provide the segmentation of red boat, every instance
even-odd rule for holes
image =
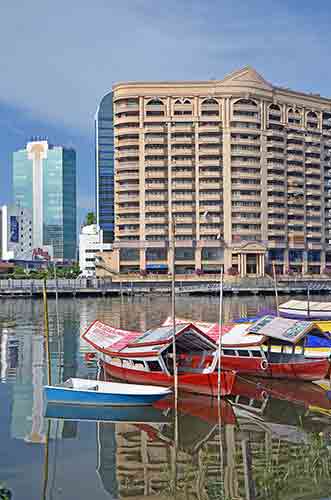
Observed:
[[[94,321],[82,336],[98,353],[105,370],[111,377],[130,382],[171,386],[173,382],[172,334],[172,326],[163,326],[150,330],[143,334],[113,328],[99,321]],[[193,393],[217,396],[218,377],[217,368],[217,359],[215,355],[216,343],[209,338],[196,326],[189,323],[176,325],[176,340],[178,379],[178,389]],[[221,371],[221,396],[230,395],[235,379],[235,371]]]
[[[261,377],[296,380],[314,381],[326,378],[330,370],[330,360],[324,356],[319,357],[306,355],[305,337],[311,332],[320,337],[327,336],[312,322],[294,320],[270,316],[265,316],[253,324],[226,324],[222,330],[222,351],[221,364],[223,370],[234,370],[239,374]],[[200,328],[213,342],[217,343],[219,328],[216,323],[197,322],[193,323]],[[185,321],[177,318],[178,325]],[[169,317],[164,323],[166,326],[169,322]]]

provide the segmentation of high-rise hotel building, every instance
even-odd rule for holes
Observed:
[[[107,261],[107,269],[124,272],[144,270],[166,273],[170,266],[169,240],[174,229],[176,243],[175,262],[177,272],[218,272],[222,263],[225,270],[236,270],[242,275],[263,275],[267,265],[274,261],[279,272],[294,271],[308,273],[321,273],[331,262],[331,166],[330,159],[331,137],[331,100],[316,94],[307,94],[272,85],[253,69],[248,67],[230,74],[221,81],[173,82],[132,82],[115,84],[108,97],[111,107],[104,122],[103,139],[112,145],[114,163],[105,174],[100,167],[98,179],[104,205],[99,201],[99,223],[102,228],[102,217],[108,214],[110,222],[115,213],[113,251],[104,256]],[[104,153],[111,156],[110,149]]]
[[[73,149],[60,146],[54,146],[43,140],[36,139],[27,143],[26,148],[15,152],[13,156],[13,186],[15,205],[20,208],[29,209],[32,213],[32,234],[33,248],[41,248],[45,246],[53,246],[54,257],[60,260],[71,260],[76,259],[76,154]]]

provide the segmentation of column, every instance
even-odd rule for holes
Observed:
[[[240,277],[241,275],[241,268],[242,270],[241,261],[241,254],[238,254],[237,258],[238,260],[238,271]]]
[[[261,276],[264,277],[265,275],[265,254],[261,254]]]
[[[246,277],[247,275],[247,255],[245,254],[243,254],[243,277]]]
[[[256,277],[259,277],[260,275],[260,255],[258,254],[256,254]]]
[[[146,252],[145,248],[141,248],[140,251],[140,271],[145,271],[146,269]]]
[[[195,251],[195,269],[197,270],[202,269],[202,249],[200,248],[196,248]]]
[[[308,253],[309,252],[305,251],[303,253],[302,271],[303,275],[304,274],[308,273]]]

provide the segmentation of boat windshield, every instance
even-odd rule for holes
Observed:
[[[162,326],[157,328],[149,330],[139,337],[133,340],[133,344],[140,344],[160,341],[164,341],[172,337],[173,327],[171,326]],[[179,324],[181,325],[176,325],[176,334],[188,325],[183,324]]]

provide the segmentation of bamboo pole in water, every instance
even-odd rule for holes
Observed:
[[[273,277],[275,293],[276,306],[277,316],[279,316],[279,303],[278,294],[277,281],[276,274],[275,263],[273,260],[272,265],[273,273]]]
[[[171,307],[172,325],[173,329],[172,336],[173,362],[173,367],[174,389],[175,405],[177,408],[178,396],[178,376],[177,367],[176,344],[176,315],[175,306],[176,308],[175,299],[175,220],[173,215],[171,223],[171,236],[172,258],[172,272],[171,301]],[[175,435],[175,440],[179,437]],[[175,429],[177,431],[177,425]]]
[[[48,309],[47,286],[46,282],[46,278],[44,278],[43,287],[43,292],[44,314],[44,332],[46,343],[46,349],[47,371],[47,381],[48,385],[51,385],[51,358],[50,354],[49,333],[49,326]]]
[[[223,267],[221,267],[220,274],[220,284],[219,307],[219,327],[218,350],[218,403],[220,406],[221,390],[221,363],[222,341],[222,337],[223,315]]]

